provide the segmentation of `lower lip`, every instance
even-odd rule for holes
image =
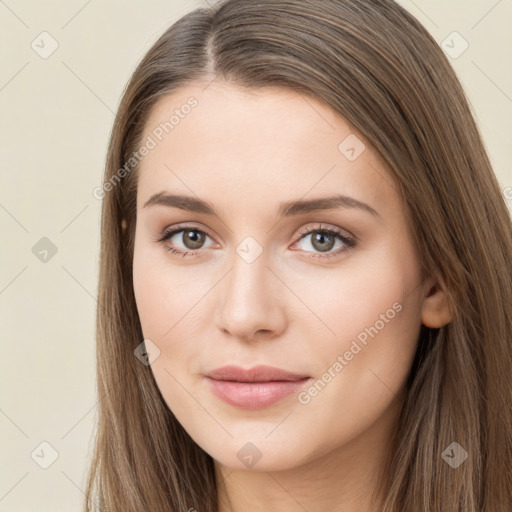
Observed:
[[[223,401],[233,406],[251,410],[260,409],[276,403],[285,397],[300,390],[311,378],[306,378],[295,381],[281,381],[259,382],[254,383],[216,380],[206,377],[214,394]]]

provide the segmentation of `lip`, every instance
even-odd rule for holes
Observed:
[[[216,380],[244,382],[259,382],[282,381],[295,381],[310,377],[309,375],[289,372],[285,370],[275,367],[263,365],[255,366],[249,369],[245,369],[241,367],[233,365],[227,365],[216,369],[206,374],[206,376]]]
[[[247,369],[232,365],[228,365],[214,370],[206,374],[205,377],[209,384],[212,392],[219,398],[230,405],[246,409],[260,409],[276,403],[285,397],[299,390],[312,378],[308,375],[289,372],[278,368],[262,365]]]

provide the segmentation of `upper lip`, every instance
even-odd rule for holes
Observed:
[[[257,366],[247,369],[232,365],[228,365],[216,369],[206,374],[207,377],[217,380],[244,382],[259,382],[282,381],[292,381],[301,380],[309,377],[308,375],[289,372],[280,368],[262,365]]]

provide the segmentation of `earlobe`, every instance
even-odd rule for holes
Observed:
[[[421,318],[422,322],[426,327],[433,328],[439,328],[451,322],[453,318],[453,314],[449,298],[446,292],[434,278],[427,281],[425,288],[425,295],[423,303]]]

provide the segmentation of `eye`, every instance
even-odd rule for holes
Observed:
[[[323,228],[321,224],[319,227],[314,228],[304,231],[299,231],[302,235],[296,244],[302,244],[301,250],[309,253],[307,257],[320,258],[337,257],[340,253],[345,252],[356,245],[356,240],[345,234],[341,229],[335,228]],[[184,257],[196,256],[201,249],[209,247],[211,245],[204,246],[206,239],[212,240],[212,237],[204,230],[191,226],[181,226],[173,227],[167,230],[155,240],[159,243],[168,251],[174,254]],[[338,247],[335,246],[338,241]],[[333,251],[336,247],[338,250]]]
[[[166,231],[165,231],[161,237],[156,240],[163,245],[165,249],[175,254],[184,256],[189,255],[194,255],[197,250],[202,249],[206,239],[211,238],[204,230],[189,226],[176,226]],[[171,242],[170,246],[168,242]]]
[[[324,228],[320,227],[307,230],[301,237],[297,244],[305,241],[302,245],[302,250],[309,252],[308,248],[319,252],[308,255],[314,257],[322,258],[338,256],[340,253],[345,252],[356,245],[356,241],[337,228]],[[332,251],[335,247],[339,250]],[[337,247],[336,242],[339,242]]]

